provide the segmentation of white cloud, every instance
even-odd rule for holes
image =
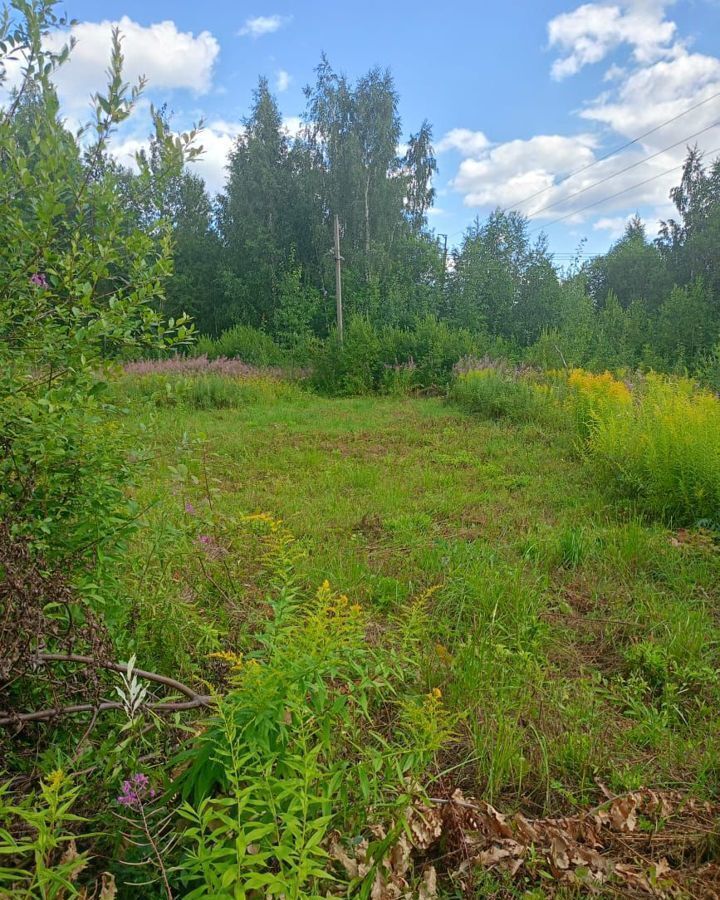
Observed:
[[[69,61],[57,72],[56,81],[64,112],[71,116],[83,115],[87,108],[91,94],[104,88],[107,80],[105,74],[110,57],[112,27],[117,24],[122,36],[122,47],[125,59],[123,73],[126,80],[132,83],[141,75],[147,75],[149,90],[187,89],[197,94],[207,93],[211,89],[213,67],[219,53],[219,43],[210,32],[204,31],[197,35],[179,30],[174,22],[169,20],[143,27],[124,15],[119,21],[81,22],[73,26],[70,31],[55,31],[48,35],[46,40],[49,47],[59,50],[71,34],[77,42]]]
[[[499,206],[512,207],[530,195],[551,187],[556,176],[561,176],[581,166],[592,162],[594,139],[589,135],[580,135],[576,137],[565,137],[558,135],[540,135],[527,140],[516,140],[496,145],[473,157],[463,160],[452,183],[454,189],[464,194],[465,206]],[[535,204],[536,209],[543,204]]]
[[[248,18],[238,32],[238,36],[248,36],[256,39],[262,36],[273,33],[290,22],[291,17],[274,14],[269,16],[261,16]]]
[[[630,45],[636,63],[647,64],[672,55],[677,24],[665,18],[665,7],[670,4],[661,0],[621,0],[617,3],[587,3],[570,12],[561,14],[548,23],[548,38],[550,47],[564,54],[553,63],[552,76],[558,80],[575,74],[585,66],[600,62],[611,52],[622,45]]]
[[[632,215],[625,215],[627,216],[605,217],[600,219],[593,223],[593,229],[597,231],[606,231],[609,238],[614,239],[620,237],[624,233],[626,225],[632,217]]]
[[[222,120],[213,120],[204,127],[199,136],[197,142],[203,149],[203,154],[191,164],[190,171],[201,176],[205,180],[208,190],[214,194],[222,189],[225,179],[225,170],[230,152],[237,138],[244,130],[242,123]],[[142,149],[148,150],[149,142],[147,138],[130,135],[123,138],[116,138],[111,144],[111,151],[117,160],[124,165],[135,169],[135,154]]]
[[[632,138],[682,113],[720,91],[720,59],[700,54],[681,51],[673,59],[638,68],[621,82],[615,91],[604,95],[589,104],[580,114],[583,118],[601,123],[627,138]],[[666,146],[719,119],[717,105],[709,102],[665,128],[648,142],[650,146]]]
[[[281,69],[276,72],[276,88],[278,92],[285,92],[289,87],[293,77],[285,70]]]
[[[669,0],[618,0],[614,2],[587,3],[550,21],[548,28],[550,46],[560,52],[551,73],[555,79],[576,73],[584,66],[613,57],[607,70],[598,77],[603,92],[584,103],[577,115],[598,130],[594,133],[575,136],[543,135],[493,145],[483,133],[460,128],[446,134],[438,149],[457,149],[464,157],[449,187],[462,194],[465,206],[517,208],[540,223],[566,217],[568,222],[581,223],[591,219],[594,229],[616,235],[631,212],[641,209],[650,224],[672,213],[669,191],[678,181],[688,142],[716,154],[720,145],[720,117],[716,95],[720,95],[720,57],[691,52],[672,21],[666,17]],[[618,144],[633,143],[607,159],[599,159]]]
[[[210,193],[214,194],[222,190],[224,186],[229,155],[238,137],[244,133],[245,128],[242,122],[214,119],[207,123],[199,135],[197,142],[203,149],[203,154],[191,164],[190,170],[203,178]],[[112,154],[124,165],[135,168],[135,155],[138,150],[148,148],[148,139],[141,136],[131,135],[124,138],[115,140],[111,147]],[[290,137],[296,136],[302,126],[301,117],[285,117],[282,125]]]
[[[288,136],[292,138],[297,137],[303,127],[303,122],[300,116],[285,116],[282,121],[282,125]]]
[[[439,153],[445,152],[449,150],[456,150],[465,156],[474,156],[479,154],[489,147],[490,142],[483,132],[479,131],[475,131],[465,128],[454,128],[443,136],[437,144],[435,149]]]

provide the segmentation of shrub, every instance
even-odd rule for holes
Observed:
[[[344,335],[344,343],[341,345],[336,332],[331,335],[320,349],[315,358],[312,383],[322,393],[342,396],[371,393],[377,389],[383,369],[380,339],[376,330],[368,319],[356,316],[350,319]]]
[[[378,329],[365,318],[356,316],[351,319],[345,334],[344,347],[340,346],[336,334],[330,337],[316,355],[313,382],[322,393],[343,395],[364,394],[376,392],[399,394],[434,388],[445,388],[451,380],[454,365],[463,357],[481,353],[481,340],[464,329],[457,329],[431,316],[418,320],[411,329],[389,326]]]
[[[276,591],[271,599],[272,614],[247,655],[222,654],[230,670],[231,690],[218,701],[216,716],[181,761],[190,763],[177,784],[185,801],[179,812],[187,822],[180,835],[185,854],[179,869],[188,891],[185,897],[234,897],[239,874],[244,888],[269,896],[322,897],[332,864],[326,848],[331,833],[354,836],[367,830],[376,815],[386,822],[403,812],[409,801],[408,784],[420,777],[452,734],[454,721],[441,702],[440,692],[397,695],[397,688],[407,685],[415,670],[400,641],[382,646],[367,639],[368,620],[361,606],[332,590],[326,581],[311,598],[300,589],[292,568],[297,549],[278,521],[256,515],[257,526],[269,528],[269,564],[276,571]],[[369,890],[376,877],[374,865],[356,879]],[[391,718],[392,727],[373,722],[379,712],[381,721]],[[370,845],[368,856],[372,860],[376,848]]]
[[[575,426],[581,435],[587,435],[593,424],[600,419],[623,413],[632,404],[632,396],[628,387],[624,382],[618,380],[609,372],[596,374],[580,369],[572,369],[567,376],[567,384],[568,390],[565,395],[574,420]]]
[[[250,365],[265,367],[282,365],[288,362],[287,354],[283,350],[268,334],[250,326],[239,324],[221,333],[217,340],[204,336],[197,341],[193,355],[204,356],[211,360],[221,358],[238,359]]]
[[[720,342],[715,347],[701,358],[696,371],[697,376],[702,383],[716,393],[720,393]]]

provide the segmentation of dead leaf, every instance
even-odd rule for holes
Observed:
[[[101,889],[99,897],[99,900],[115,900],[117,893],[117,889],[115,879],[113,874],[108,872],[103,872],[101,876]]]
[[[437,875],[434,866],[429,866],[424,871],[422,880],[419,886],[418,893],[418,900],[434,900],[437,896]]]

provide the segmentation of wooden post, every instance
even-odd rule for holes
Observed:
[[[343,317],[342,294],[342,270],[341,272],[342,257],[340,253],[340,227],[337,213],[334,218],[334,249],[336,272],[336,302],[337,328],[340,345],[342,346],[343,342]]]

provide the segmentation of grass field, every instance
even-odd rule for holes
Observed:
[[[439,688],[446,706],[461,715],[456,736],[441,753],[436,775],[508,809],[558,813],[602,799],[599,784],[616,793],[644,786],[673,786],[711,797],[720,787],[720,690],[717,671],[720,597],[720,553],[703,531],[674,531],[641,519],[632,508],[601,491],[567,436],[543,432],[542,427],[481,421],[456,410],[442,399],[329,399],[300,395],[276,402],[213,410],[160,409],[155,413],[156,457],[137,498],[153,524],[154,543],[145,536],[130,549],[126,579],[143,662],[194,668],[211,649],[243,650],[265,585],[251,546],[235,554],[232,585],[200,588],[184,575],[198,555],[196,517],[220,529],[222,521],[249,512],[281,518],[304,552],[295,565],[300,579],[311,590],[325,580],[369,611],[379,630],[414,602],[426,616],[419,649],[427,689]]]

